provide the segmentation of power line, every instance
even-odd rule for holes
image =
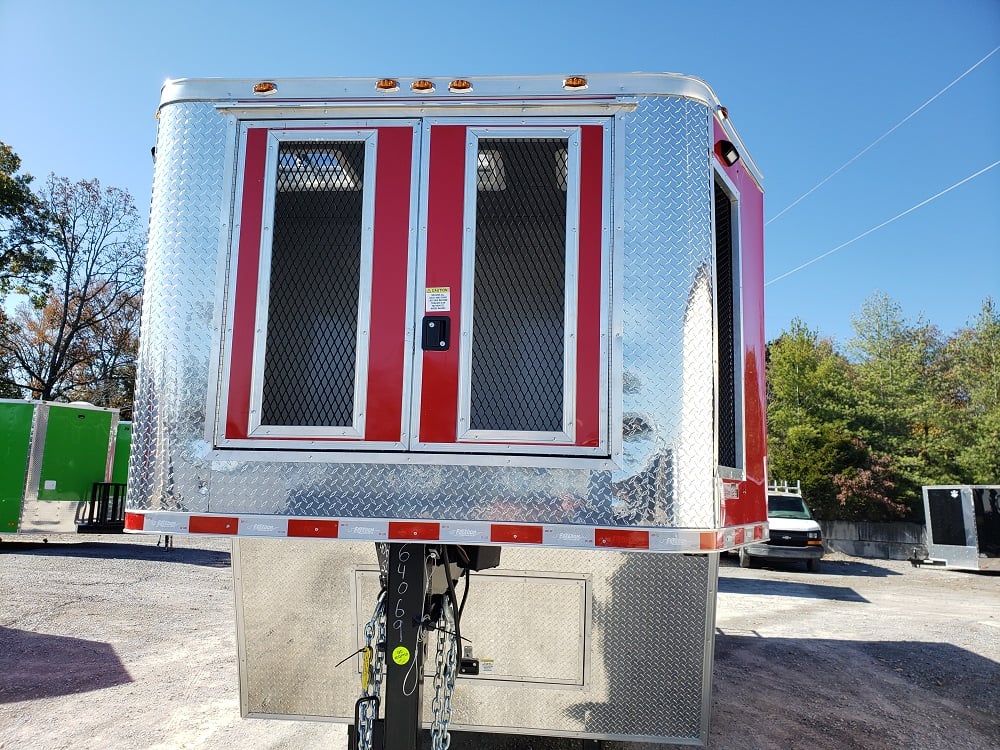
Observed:
[[[776,220],[858,159],[934,101],[1000,50],[1000,45],[992,50],[986,55],[891,128],[862,150],[786,207],[765,222],[765,226]]]
[[[1000,160],[998,160],[971,175],[885,221],[871,228],[851,239],[827,251],[765,283],[765,287],[777,282],[807,267],[882,228],[966,183],[992,169],[1000,164]]]

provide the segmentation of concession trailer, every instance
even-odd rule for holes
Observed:
[[[719,553],[767,539],[763,299],[763,198],[761,177],[712,89],[696,78],[672,74],[373,79],[171,80],[164,85],[159,110],[126,532],[232,536],[242,713],[249,717],[333,720],[351,725],[352,746],[398,750],[419,747],[421,727],[430,727],[434,747],[448,747],[448,729],[575,738],[588,742],[707,742]]]
[[[124,496],[129,447],[130,423],[119,421],[119,410],[100,408],[82,402],[66,403],[9,399],[0,399],[0,533],[39,534],[122,531]]]
[[[922,487],[927,533],[927,558],[916,562],[974,571],[1000,571],[1000,485],[943,485]]]

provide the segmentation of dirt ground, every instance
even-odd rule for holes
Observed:
[[[240,719],[229,541],[176,537],[174,550],[165,551],[153,537],[52,536],[46,544],[38,537],[4,537],[0,545],[0,750],[239,748],[271,750],[345,749],[345,728],[331,723]],[[711,748],[758,750],[769,748],[903,748],[971,750],[1000,747],[1000,577],[936,569],[915,569],[905,562],[863,560],[831,554],[817,575],[797,565],[744,570],[725,557],[720,570]],[[519,738],[502,746],[515,748],[577,747],[581,744]],[[473,738],[456,737],[453,748],[485,746]]]

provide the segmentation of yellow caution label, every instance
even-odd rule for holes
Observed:
[[[363,651],[362,685],[362,690],[367,691],[370,680],[371,672],[371,666],[373,650],[370,646],[366,646]]]
[[[392,653],[392,659],[396,664],[401,666],[407,664],[410,660],[410,652],[408,648],[404,646],[397,646]]]

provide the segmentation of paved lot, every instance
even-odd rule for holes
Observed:
[[[5,536],[0,544],[0,750],[57,750],[65,748],[234,748],[303,750],[346,747],[344,727],[322,723],[246,720],[239,718],[232,583],[228,541],[177,537],[174,551],[157,548],[155,538],[54,536],[46,545],[38,538]],[[796,565],[743,571],[726,558],[721,569],[711,748],[863,748],[980,749],[1000,746],[1000,577],[931,569],[913,569],[907,563],[861,560],[832,556],[819,574],[809,574]],[[551,747],[555,744],[518,740],[504,747]]]

